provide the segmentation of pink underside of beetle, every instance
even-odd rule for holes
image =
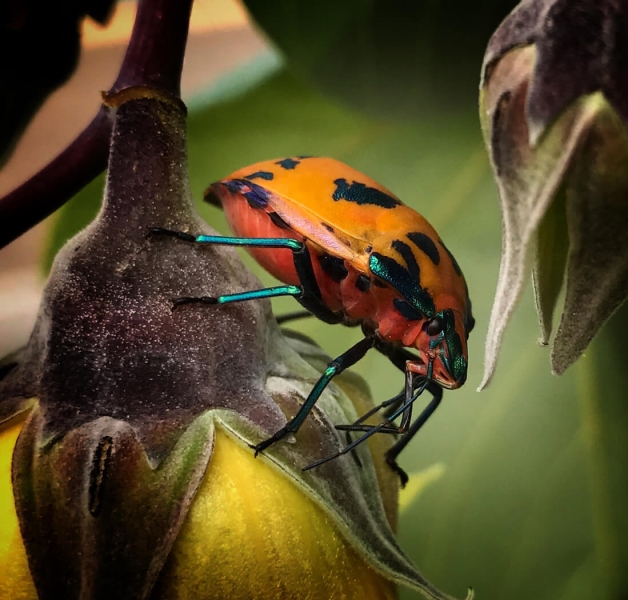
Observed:
[[[326,306],[335,312],[342,312],[347,321],[357,321],[377,330],[380,336],[385,340],[411,346],[420,329],[418,322],[410,322],[398,313],[391,302],[400,295],[390,287],[380,287],[373,285],[366,291],[359,291],[357,284],[358,277],[363,274],[372,278],[371,274],[358,271],[348,260],[343,261],[348,275],[338,283],[328,276],[321,266],[318,257],[325,254],[325,250],[310,240],[305,240],[309,250],[316,279]],[[221,201],[231,230],[236,236],[259,238],[289,238],[303,241],[305,237],[290,229],[278,227],[269,217],[265,210],[251,207],[242,195],[224,191],[221,195]],[[279,280],[287,284],[296,285],[300,284],[294,265],[292,251],[285,249],[247,248],[249,252],[262,267]]]

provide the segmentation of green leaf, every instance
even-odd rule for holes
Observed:
[[[468,108],[476,103],[478,68],[488,39],[493,30],[515,4],[512,0],[490,0],[482,2],[459,2],[455,4],[409,0],[324,0],[313,2],[246,0],[245,4],[253,17],[285,55],[289,63],[311,82],[320,87],[326,94],[385,117],[424,117],[429,113],[443,114],[448,111]]]

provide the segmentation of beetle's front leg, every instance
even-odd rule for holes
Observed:
[[[353,365],[361,359],[374,344],[374,337],[365,337],[344,353],[329,363],[325,371],[314,386],[304,403],[295,416],[282,428],[269,438],[253,447],[256,455],[284,437],[290,433],[296,433],[299,429],[308,415],[311,411],[325,389],[334,377]]]

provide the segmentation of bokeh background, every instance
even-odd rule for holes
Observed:
[[[471,584],[480,600],[587,600],[604,598],[605,581],[617,562],[596,502],[600,472],[594,454],[596,421],[590,415],[591,397],[598,395],[599,364],[607,359],[605,347],[589,353],[560,378],[550,375],[549,352],[536,343],[539,332],[530,289],[508,330],[494,381],[482,394],[474,391],[481,379],[484,339],[496,284],[501,246],[501,220],[495,186],[482,141],[477,113],[477,97],[482,56],[490,34],[516,3],[510,0],[455,3],[358,0],[292,3],[251,0],[246,7],[232,0],[196,1],[183,78],[183,93],[189,109],[189,155],[192,190],[203,216],[221,233],[228,233],[222,212],[200,203],[206,185],[245,165],[265,159],[299,155],[333,156],[372,176],[429,219],[458,260],[467,278],[477,324],[470,338],[470,375],[464,389],[446,393],[442,406],[401,457],[401,464],[409,473],[443,464],[443,475],[403,510],[399,526],[400,543],[426,576],[440,588],[460,597]],[[48,162],[88,123],[99,105],[99,92],[113,83],[130,32],[134,8],[132,3],[121,3],[107,30],[85,23],[81,61],[73,78],[47,101],[0,174],[0,196]],[[99,206],[104,179],[100,177],[51,218],[0,252],[0,355],[22,345],[27,338],[34,319],[46,272],[58,247],[93,217]],[[375,351],[354,368],[368,380],[375,399],[387,399],[402,387],[402,375]],[[338,355],[357,340],[360,332],[307,319],[293,326],[315,339],[330,355]],[[274,304],[277,314],[296,309],[294,301],[281,299]],[[266,285],[273,280],[245,256],[246,263]],[[196,289],[184,293],[204,294],[202,280]],[[407,600],[419,596],[404,590],[400,596]]]

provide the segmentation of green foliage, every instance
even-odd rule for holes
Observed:
[[[428,114],[444,114],[469,108],[476,103],[478,73],[487,42],[492,32],[516,3],[512,0],[484,0],[480,2],[446,2],[418,0],[321,0],[314,2],[287,0],[244,0],[253,17],[302,75],[330,96],[340,99],[356,107],[387,117],[424,118]]]

